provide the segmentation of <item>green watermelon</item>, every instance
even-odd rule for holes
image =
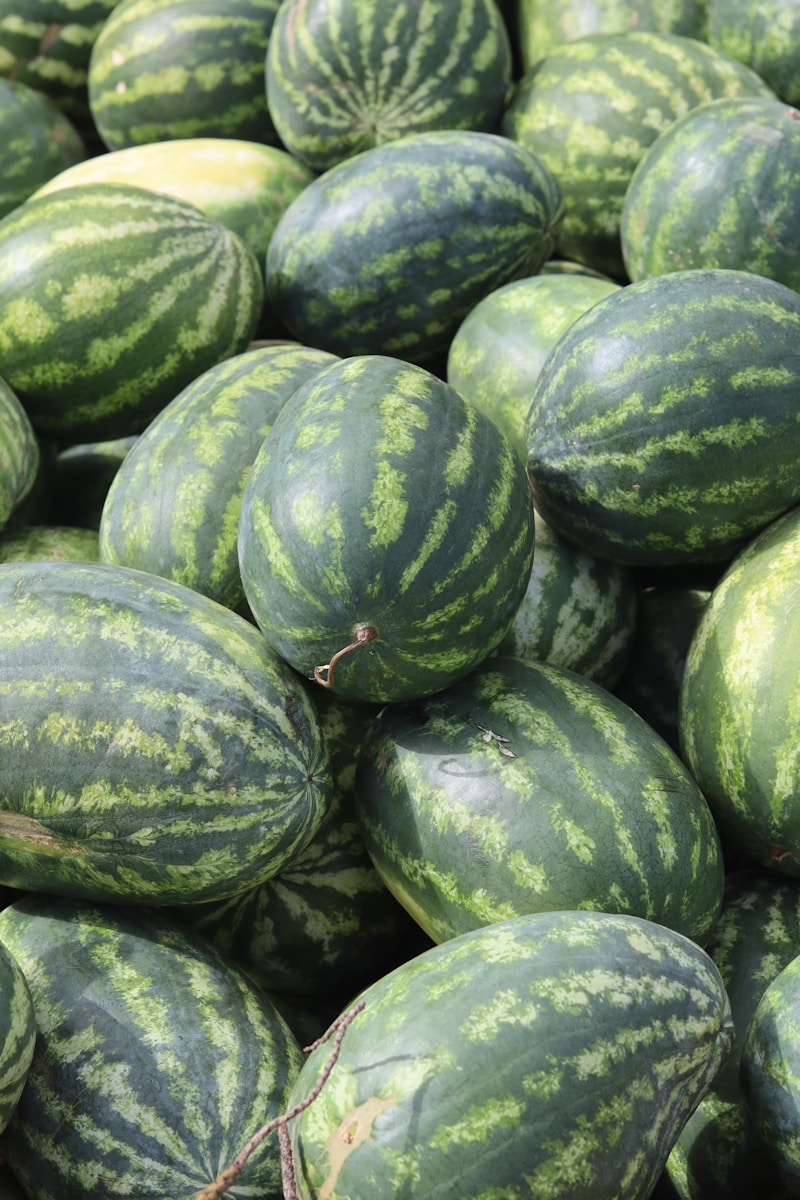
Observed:
[[[496,132],[511,84],[512,56],[508,30],[495,0],[430,0],[426,5],[398,4],[393,0],[288,0],[280,6],[270,35],[266,61],[266,92],[270,113],[283,145],[315,171],[322,172],[356,153],[407,134],[440,129],[466,129]]]
[[[209,1183],[235,1157],[249,1133],[281,1111],[302,1064],[302,1054],[293,1035],[268,995],[197,936],[160,911],[91,904],[47,895],[21,898],[0,912],[0,938],[14,954],[29,983],[36,1014],[35,1059],[21,1097],[0,1144],[0,1151],[32,1200],[58,1196],[66,1200],[136,1200],[158,1196],[160,1200],[187,1200]],[[272,1138],[249,1157],[238,1184],[228,1192],[231,1200],[279,1200],[281,1194],[278,1142]]]
[[[24,0],[24,12],[19,0],[0,0],[0,75],[28,86],[43,94],[71,119],[80,123],[82,130],[89,122],[87,75],[92,45],[118,0]]]
[[[97,561],[99,557],[98,535],[95,531],[81,527],[42,525],[32,525],[16,530],[0,533],[0,563],[24,561]]]
[[[478,1197],[562,1200],[646,1200],[681,1127],[721,1067],[732,1041],[729,1003],[716,966],[694,942],[659,925],[632,916],[564,911],[517,917],[467,933],[418,955],[361,992],[364,1006],[347,1027],[338,1057],[317,1098],[289,1123],[299,1200],[368,1200],[392,1196],[412,1200]],[[290,1105],[310,1095],[331,1050],[324,1044],[308,1056],[290,1094]]]
[[[756,535],[733,561],[713,591],[689,646],[679,700],[679,733],[683,756],[712,808],[724,842],[757,863],[792,876],[800,875],[800,815],[796,801],[800,784],[799,731],[800,721],[800,610],[795,603],[800,580],[800,506],[796,506]]]
[[[608,688],[612,687],[624,670],[631,652],[636,629],[637,607],[633,573],[624,565],[594,556],[557,535],[534,509],[535,550],[532,568],[525,594],[507,632],[495,652],[504,656],[540,661],[573,670]]]
[[[639,566],[727,563],[759,529],[800,500],[800,427],[795,414],[800,371],[800,295],[785,285],[749,272],[710,268],[677,271],[633,283],[600,301],[575,321],[554,346],[537,381],[526,421],[529,475],[536,507],[555,531],[600,556]]]
[[[14,513],[23,505],[34,489],[42,458],[38,441],[27,414],[15,393],[0,375],[0,529],[6,526]]]
[[[708,0],[708,40],[710,44],[749,66],[763,78],[781,99],[792,105],[800,105],[800,12],[794,0]]]
[[[460,322],[484,295],[515,278],[535,273],[550,255],[563,212],[559,187],[551,171],[533,154],[507,138],[479,131],[447,130],[407,135],[352,156],[316,178],[290,205],[276,226],[267,255],[265,291],[277,314],[298,340],[344,357],[368,353],[391,355],[431,364],[445,353]]]
[[[787,1200],[790,1194],[745,1122],[739,1076],[745,1034],[766,988],[800,952],[800,882],[765,870],[746,868],[728,872],[720,920],[705,948],[719,970],[730,1002],[736,1037],[729,1058],[679,1135],[667,1163],[667,1174],[681,1200],[752,1200],[756,1196],[765,1200]]]
[[[751,69],[693,37],[642,30],[613,33],[597,33],[554,47],[543,59],[527,71],[517,83],[502,123],[502,132],[532,150],[554,172],[562,191],[565,209],[555,251],[566,258],[584,262],[624,282],[625,272],[620,243],[620,223],[625,194],[635,167],[656,137],[693,107],[716,98],[743,95],[775,96],[766,83]]]
[[[249,345],[264,302],[261,266],[240,237],[185,202],[130,185],[89,183],[27,201],[0,221],[0,372],[17,394],[37,431],[62,443],[113,439],[139,432],[165,404],[202,371]]]
[[[20,965],[4,941],[0,937],[0,1133],[5,1130],[19,1101],[33,1061],[36,1033],[34,1003],[26,977]]]
[[[87,78],[90,113],[105,146],[111,150],[157,141],[202,137],[227,137],[270,144],[279,142],[267,106],[264,84],[264,61],[271,30],[280,0],[120,0],[107,18],[92,47]]]
[[[356,780],[356,807],[367,850],[387,886],[437,943],[473,928],[523,913],[585,908],[638,915],[675,929],[701,944],[709,938],[722,904],[724,866],[717,831],[704,797],[680,760],[639,716],[596,684],[566,669],[508,658],[490,658],[462,680],[422,702],[388,706],[370,725],[359,755]]]
[[[125,458],[137,439],[137,434],[128,437],[97,442],[77,443],[61,448],[55,447],[51,470],[51,494],[44,519],[62,526],[74,526],[91,530],[97,535],[105,501],[110,485]]]
[[[164,905],[212,900],[247,889],[280,869],[312,839],[328,807],[331,788],[330,764],[317,717],[306,690],[249,622],[192,590],[145,573],[99,562],[12,562],[0,565],[0,879],[14,887],[99,900]]]
[[[523,597],[531,570],[534,538],[533,513],[525,471],[509,441],[489,419],[426,369],[382,354],[340,359],[300,386],[279,412],[256,457],[243,494],[238,541],[241,579],[252,614],[272,646],[298,671],[350,699],[379,703],[412,698],[438,690],[471,671],[502,639]]]
[[[85,159],[87,148],[75,125],[43,94],[18,81],[0,78],[0,219],[26,200],[53,176]]]
[[[795,198],[800,162],[800,111],[780,101],[761,97],[739,97],[713,101],[691,110],[659,136],[644,155],[633,174],[625,196],[620,229],[622,250],[629,278],[635,280],[675,270],[697,267],[724,267],[751,271],[780,281],[796,291],[800,289],[800,206]]]
[[[199,375],[155,417],[122,462],[108,489],[99,524],[100,558],[104,561],[151,572],[187,586],[247,615],[237,553],[238,527],[242,495],[251,466],[279,410],[300,384],[336,360],[331,354],[289,343],[257,347],[229,358]]]
[[[616,283],[587,275],[563,271],[532,275],[506,284],[492,291],[473,307],[456,330],[448,350],[446,372],[447,382],[500,425],[515,444],[522,458],[526,458],[525,420],[530,404],[533,387],[549,352],[560,335],[589,307],[620,287]]]

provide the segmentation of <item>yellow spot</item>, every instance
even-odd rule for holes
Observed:
[[[328,1140],[327,1147],[330,1170],[318,1191],[318,1200],[326,1200],[335,1195],[336,1183],[340,1172],[348,1156],[371,1136],[372,1126],[376,1117],[394,1105],[395,1101],[394,1097],[383,1099],[371,1096],[367,1101],[351,1110],[333,1133]]]

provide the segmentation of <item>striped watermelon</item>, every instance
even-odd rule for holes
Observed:
[[[73,187],[27,202],[0,221],[0,373],[17,393],[38,432],[64,443],[111,439],[139,432],[168,401],[205,369],[248,346],[262,309],[263,285],[260,264],[238,236],[184,202],[129,185],[97,183]]]
[[[275,649],[297,670],[351,699],[383,703],[435,692],[472,670],[502,639],[523,597],[532,565],[534,533],[532,505],[524,468],[510,443],[492,422],[426,369],[383,355],[362,355],[336,361],[300,387],[282,408],[255,459],[243,496],[239,532],[239,562],[245,594],[254,617]]]
[[[23,561],[97,561],[99,557],[98,535],[95,531],[81,527],[42,525],[32,525],[17,530],[0,533],[0,563]]]
[[[795,414],[799,375],[800,295],[785,285],[749,272],[720,269],[694,269],[660,275],[628,285],[594,305],[574,322],[554,347],[537,382],[527,418],[528,470],[537,509],[555,530],[595,554],[642,566],[728,562],[753,534],[800,499],[797,463],[800,453],[800,427]]]
[[[498,645],[497,653],[505,656],[540,661],[573,670],[606,687],[613,686],[626,666],[635,636],[637,616],[636,591],[632,572],[625,566],[590,554],[557,535],[534,510],[535,548],[533,564],[526,591],[507,633]]]
[[[750,271],[776,279],[797,291],[800,287],[800,203],[796,198],[796,182],[800,168],[800,111],[780,101],[761,97],[740,97],[713,101],[693,109],[663,132],[649,148],[633,173],[625,198],[621,219],[621,246],[628,276],[633,280],[680,269],[699,267],[725,267]]]
[[[589,307],[620,287],[616,283],[587,275],[562,271],[534,275],[510,282],[494,290],[478,302],[466,316],[455,333],[448,349],[446,375],[448,383],[498,423],[515,443],[524,461],[526,457],[525,422],[534,385],[548,354],[558,337]]]
[[[211,218],[237,233],[254,253],[263,267],[269,242],[278,220],[289,204],[313,178],[312,172],[284,150],[274,146],[232,138],[198,137],[147,143],[93,156],[59,173],[36,191],[37,196],[80,183],[121,183],[144,187],[173,196],[194,205]]]
[[[677,119],[701,103],[726,96],[775,94],[753,70],[695,38],[643,30],[586,35],[555,48],[520,78],[502,121],[502,132],[534,151],[558,178],[566,208],[555,251],[564,257],[587,263],[619,280],[626,280],[618,234],[625,193],[635,167],[655,138]]]
[[[85,159],[88,151],[79,132],[69,118],[41,93],[18,81],[0,78],[0,219],[28,199],[38,187],[55,175]]]
[[[393,1196],[411,1200],[442,1200],[446,1197],[546,1197],[550,1200],[646,1200],[680,1128],[720,1068],[732,1041],[729,1003],[716,967],[694,941],[636,917],[594,912],[557,912],[518,917],[459,936],[408,961],[361,993],[365,1006],[348,1026],[339,1057],[316,1100],[290,1123],[299,1200],[365,1200]],[[291,1104],[308,1094],[330,1052],[324,1044],[307,1058],[290,1094]]]
[[[279,410],[300,384],[336,360],[323,351],[288,343],[258,347],[231,357],[202,373],[157,415],[126,456],[109,487],[99,524],[100,558],[104,561],[148,571],[185,585],[247,615],[238,561],[237,540],[241,500],[247,477],[261,445]]]
[[[278,140],[267,106],[264,82],[265,53],[280,0],[120,0],[105,22],[92,47],[88,70],[88,91],[91,116],[108,150],[157,141],[201,137],[228,137],[276,145]]]
[[[89,121],[87,74],[92,45],[118,0],[24,0],[24,12],[19,0],[0,0],[0,75],[31,87],[51,100],[71,119],[78,121],[83,129]]]
[[[491,658],[454,685],[421,703],[388,706],[370,726],[359,755],[356,783],[357,813],[368,852],[387,886],[436,942],[521,913],[584,908],[633,914],[667,925],[703,945],[713,930],[723,899],[723,861],[717,832],[707,804],[685,766],[640,717],[597,685],[563,668],[506,658]]]
[[[285,324],[298,340],[343,356],[370,353],[394,355],[413,361],[430,362],[444,354],[461,320],[484,295],[512,279],[535,273],[550,255],[563,212],[558,184],[539,159],[516,143],[491,133],[454,130],[412,134],[361,152],[318,176],[289,207],[277,225],[267,256],[266,295]]]
[[[296,1040],[266,994],[198,937],[162,913],[41,896],[21,898],[0,912],[0,937],[15,955],[29,983],[36,1013],[35,1060],[14,1115],[0,1143],[0,1150],[32,1200],[56,1197],[86,1200],[125,1200],[157,1196],[162,1200],[186,1200],[208,1184],[235,1155],[248,1134],[283,1109],[303,1059]],[[276,1200],[281,1195],[278,1143],[271,1138],[248,1160],[238,1185],[228,1192],[232,1200]]]
[[[27,414],[13,391],[0,375],[0,529],[6,526],[13,514],[23,506],[35,487],[42,457],[37,439]]]
[[[29,1073],[33,1059],[36,1035],[34,1003],[25,974],[5,942],[0,937],[0,1133],[6,1129],[18,1103]]]
[[[0,565],[0,878],[9,886],[94,899],[163,905],[213,900],[240,891],[277,872],[310,841],[323,818],[330,799],[330,767],[317,716],[305,689],[249,622],[194,591],[145,573],[101,563],[23,562]]]
[[[507,29],[496,0],[431,0],[425,5],[398,5],[391,0],[288,0],[280,6],[270,36],[266,61],[266,94],[272,119],[285,147],[318,173],[356,153],[407,134],[439,129],[497,130],[511,82],[512,56]]]
[[[708,0],[708,39],[709,43],[755,70],[783,100],[792,105],[800,105],[800,13],[793,0]]]
[[[800,876],[800,815],[796,801],[800,784],[800,762],[797,749],[800,736],[800,610],[795,603],[800,579],[800,506],[796,506],[752,539],[729,567],[713,591],[688,650],[679,703],[679,731],[683,755],[710,804],[725,843],[757,863],[791,876]]]
[[[800,953],[800,882],[760,869],[740,869],[728,873],[720,920],[705,948],[719,970],[729,998],[736,1035],[731,1053],[709,1090],[684,1126],[667,1162],[667,1175],[681,1200],[771,1200],[788,1200],[790,1193],[747,1126],[742,1106],[739,1073],[746,1032],[765,990],[785,967]]]

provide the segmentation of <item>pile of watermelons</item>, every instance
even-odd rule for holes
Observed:
[[[31,0],[0,0],[0,1197],[4,1200],[776,1200],[800,1196],[800,9],[790,0]]]

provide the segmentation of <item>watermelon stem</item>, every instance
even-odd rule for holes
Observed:
[[[324,687],[332,687],[335,666],[340,659],[363,645],[373,641],[378,637],[378,631],[374,626],[366,625],[357,628],[355,632],[355,640],[335,654],[328,664],[314,667],[313,678]]]
[[[238,1179],[248,1159],[270,1133],[277,1131],[279,1138],[282,1185],[285,1200],[298,1200],[293,1155],[287,1127],[289,1121],[310,1106],[319,1096],[338,1059],[343,1039],[351,1021],[364,1009],[366,1001],[362,999],[338,1017],[324,1034],[310,1045],[303,1048],[305,1053],[309,1053],[333,1037],[331,1052],[311,1091],[289,1110],[271,1119],[252,1136],[230,1165],[223,1170],[214,1181],[197,1193],[194,1200],[218,1200]]]

